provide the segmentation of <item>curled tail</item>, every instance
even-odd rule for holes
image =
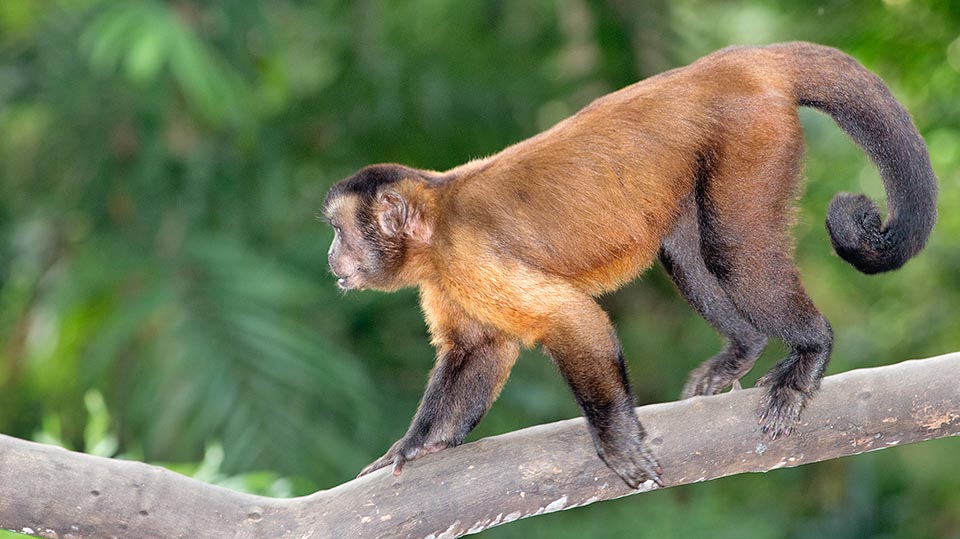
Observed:
[[[924,247],[936,219],[937,181],[931,166],[927,148],[906,110],[896,101],[883,81],[849,56],[835,49],[804,43],[785,44],[787,68],[795,72],[794,86],[798,104],[818,109],[830,115],[845,132],[864,150],[879,169],[887,196],[887,219],[884,223],[876,203],[862,194],[840,193],[832,200],[827,213],[826,224],[836,253],[863,273],[871,274],[897,269]]]

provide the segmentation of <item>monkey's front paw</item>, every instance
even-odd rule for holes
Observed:
[[[758,423],[761,427],[761,431],[773,440],[789,436],[799,420],[799,415],[805,404],[807,398],[805,394],[798,390],[786,387],[771,387],[761,398]],[[757,384],[762,385],[763,380]]]
[[[411,443],[405,439],[401,439],[394,443],[392,447],[381,457],[361,470],[357,477],[363,476],[384,467],[392,466],[392,472],[394,476],[399,476],[406,462],[419,458],[425,455],[439,451],[448,447],[450,444],[442,442],[437,442],[422,444],[415,444]]]
[[[638,488],[640,484],[647,480],[652,480],[658,485],[663,487],[664,483],[661,477],[662,471],[656,459],[643,442],[638,441],[619,444],[606,444],[599,452],[601,459],[633,489]]]

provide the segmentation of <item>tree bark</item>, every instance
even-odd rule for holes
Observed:
[[[139,463],[104,459],[0,435],[0,527],[31,535],[64,539],[129,537],[144,538],[453,538],[519,519],[651,490],[651,481],[632,491],[600,462],[595,453],[583,419],[577,418],[487,438],[410,462],[398,478],[385,469],[308,497],[283,500],[247,495],[208,485],[157,467]],[[766,471],[960,434],[960,353],[844,373],[826,378],[819,393],[803,413],[801,423],[790,437],[772,442],[760,436],[755,415],[760,390],[752,389],[638,408],[669,487],[740,473]]]

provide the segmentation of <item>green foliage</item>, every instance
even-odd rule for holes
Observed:
[[[402,434],[417,403],[432,357],[414,293],[338,295],[324,266],[330,232],[313,219],[328,186],[363,164],[389,161],[442,170],[534,134],[606,92],[727,45],[805,39],[843,48],[881,75],[913,114],[929,145],[941,186],[939,222],[927,250],[898,273],[871,277],[860,275],[832,254],[822,224],[829,198],[842,189],[882,197],[878,173],[828,118],[805,110],[809,182],[798,213],[798,255],[804,282],[838,334],[831,372],[960,349],[954,310],[960,302],[960,174],[960,12],[954,2],[923,0],[871,2],[556,1],[452,3],[421,0],[198,2],[139,0],[4,1],[0,2],[0,432],[41,439],[103,455],[118,454],[156,462],[200,462],[174,469],[237,488],[279,495],[300,494],[346,481]],[[543,517],[486,532],[485,536],[950,537],[960,537],[958,478],[948,470],[958,440],[943,441],[766,475],[730,478]],[[638,395],[643,403],[676,398],[687,371],[722,345],[655,268],[638,283],[602,300],[618,325]],[[549,361],[527,352],[476,437],[576,415],[577,409]],[[784,352],[774,344],[751,376],[756,378]]]
[[[80,48],[86,54],[94,72],[108,75],[119,70],[132,83],[143,89],[159,81],[161,69],[168,68],[170,80],[181,90],[192,111],[213,123],[241,123],[247,114],[241,107],[250,99],[245,96],[247,90],[241,77],[199,39],[187,24],[176,16],[167,5],[147,1],[119,3],[101,12],[89,24],[80,36]]]
[[[229,476],[223,472],[225,453],[222,443],[212,442],[207,445],[200,463],[162,463],[164,467],[198,480],[248,493],[280,497],[291,497],[298,493],[311,492],[314,486],[302,479],[283,478],[272,472],[253,472]],[[118,453],[118,438],[110,430],[112,420],[101,393],[96,390],[88,390],[83,399],[87,419],[84,431],[82,448],[75,447],[63,437],[62,427],[58,416],[50,415],[44,417],[40,430],[34,433],[33,441],[85,452],[96,456],[144,461],[141,449],[134,446],[122,454]]]

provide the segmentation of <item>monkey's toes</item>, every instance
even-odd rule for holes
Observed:
[[[760,402],[758,423],[762,432],[772,440],[789,436],[798,422],[800,413],[806,403],[806,396],[799,390],[783,387],[772,388],[763,395]]]
[[[728,375],[722,375],[713,371],[713,369],[703,367],[711,367],[711,365],[704,365],[691,372],[681,394],[681,399],[685,399],[697,396],[707,396],[717,394],[738,381],[732,378]]]

